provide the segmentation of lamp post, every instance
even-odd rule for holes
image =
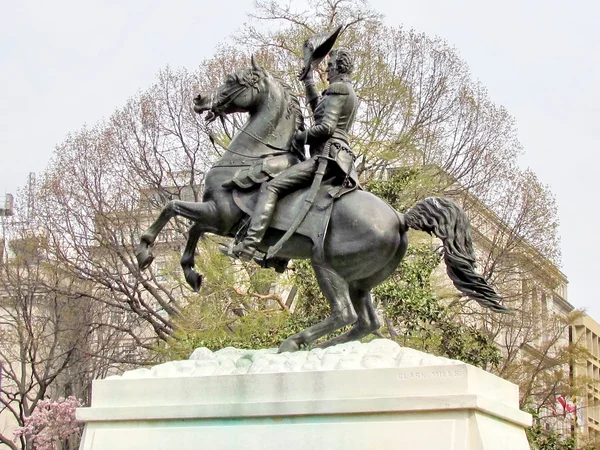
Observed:
[[[4,257],[4,217],[11,216],[13,215],[13,205],[14,199],[12,194],[6,194],[2,207],[0,210],[0,226],[1,224],[0,232],[2,233],[0,236],[0,265],[3,261]],[[3,365],[0,360],[0,394],[1,392],[3,373]]]
[[[4,261],[5,248],[4,229],[4,217],[8,217],[14,215],[14,208],[13,210],[14,203],[14,198],[12,194],[5,194],[4,202],[0,203],[1,207],[0,208],[0,264]],[[1,364],[0,369],[1,370]],[[0,375],[1,377],[1,371]]]

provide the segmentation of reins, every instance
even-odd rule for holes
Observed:
[[[291,150],[273,145],[266,142],[257,136],[241,127],[238,131],[245,134],[266,147],[277,151],[261,155],[252,155],[246,154],[227,148],[226,151],[244,158],[253,159],[260,159],[272,156],[277,156],[289,153],[291,153]],[[252,86],[240,86],[229,94],[224,100],[224,104],[219,107],[221,108],[225,107],[230,104],[247,89]],[[231,161],[230,164],[220,164],[218,163],[212,167],[215,167],[231,166],[233,164],[238,165],[237,162]],[[239,165],[240,166],[246,165],[245,161],[241,161]],[[222,115],[220,120],[223,120]]]
[[[271,144],[265,142],[256,136],[240,127],[240,131],[246,134],[260,143],[271,149],[278,150],[281,152],[290,152],[287,149],[275,146]]]
[[[259,159],[271,156],[276,156],[288,153],[291,153],[288,151],[282,151],[264,154],[255,156],[256,155],[250,155],[238,152],[227,148],[226,151],[234,154],[240,156],[251,159]]]

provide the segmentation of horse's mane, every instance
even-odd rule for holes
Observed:
[[[296,128],[300,130],[304,130],[304,119],[298,96],[294,93],[290,84],[281,77],[277,75],[271,73],[272,78],[278,82],[282,87],[285,94],[288,98],[288,112],[295,114]]]
[[[289,83],[281,77],[270,72],[263,68],[259,68],[259,73],[251,67],[235,71],[234,77],[236,75],[237,82],[245,86],[255,87],[259,77],[270,77],[275,81],[280,84],[284,93],[288,106],[288,115],[294,115],[296,126],[297,129],[304,130],[304,119],[298,96],[292,92],[293,90]]]

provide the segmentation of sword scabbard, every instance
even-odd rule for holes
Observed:
[[[309,191],[300,211],[298,213],[292,225],[291,226],[277,243],[269,248],[266,259],[272,258],[282,247],[296,231],[305,218],[311,208],[324,176],[329,161],[327,157],[329,153],[331,143],[327,142],[323,147],[319,155],[319,164]]]

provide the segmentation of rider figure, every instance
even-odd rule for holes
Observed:
[[[354,166],[354,157],[349,147],[348,133],[355,117],[358,102],[350,77],[353,67],[353,61],[348,51],[344,49],[335,49],[330,52],[327,68],[327,78],[330,86],[320,95],[315,85],[312,73],[304,79],[307,100],[314,114],[314,125],[306,130],[296,132],[293,145],[302,150],[306,143],[310,148],[310,158],[285,170],[269,181],[262,184],[256,206],[251,217],[250,225],[244,240],[233,248],[233,253],[241,259],[248,260],[252,258],[270,223],[278,198],[298,189],[311,185],[321,158],[326,158],[337,163],[328,165],[325,178],[335,178],[334,182],[349,190],[360,187]],[[323,155],[324,146],[328,147]]]

